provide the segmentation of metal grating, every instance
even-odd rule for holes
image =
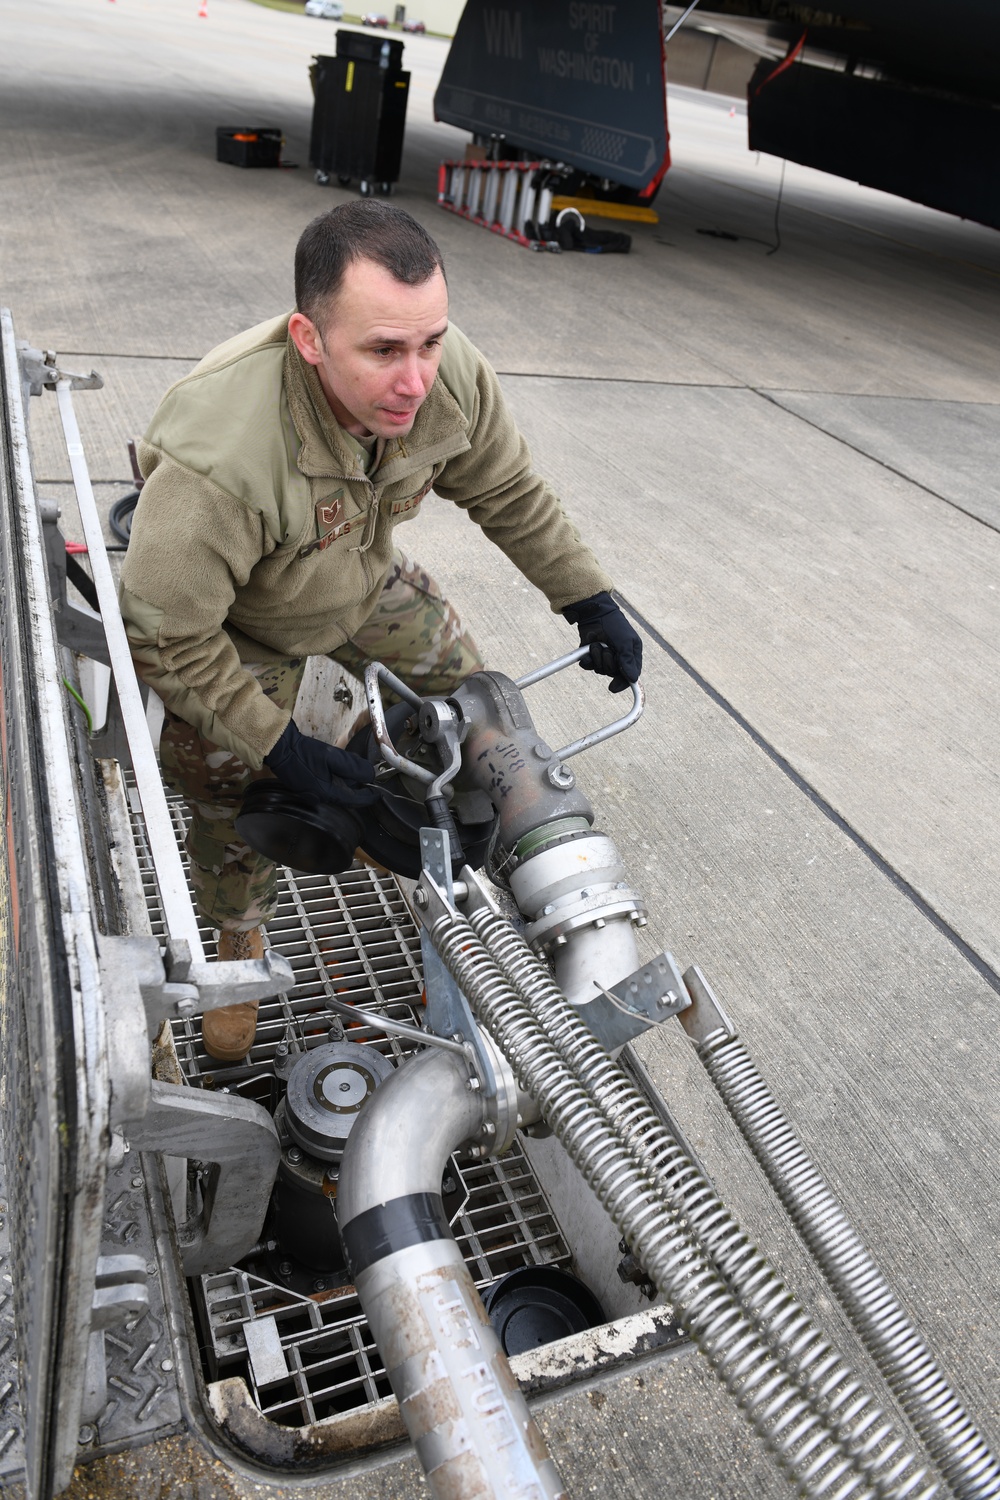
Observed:
[[[296,976],[295,992],[260,1003],[256,1042],[247,1061],[230,1067],[210,1058],[202,1046],[200,1017],[174,1022],[173,1033],[182,1069],[189,1084],[236,1090],[269,1106],[276,1050],[281,1044],[308,1049],[332,1040],[347,1039],[372,1045],[396,1061],[413,1050],[410,1044],[386,1037],[359,1023],[344,1024],[326,1005],[327,997],[356,1002],[416,1025],[422,982],[419,935],[395,877],[361,864],[339,877],[299,875],[281,871],[278,911],[266,930],[270,944],[289,959]],[[152,933],[165,936],[153,869],[134,790],[130,790],[136,846]],[[171,798],[170,805],[179,843],[183,842],[185,827],[182,802]],[[215,951],[215,929],[202,921],[200,929],[208,957]]]
[[[383,1399],[392,1393],[354,1289],[347,1287],[307,1296],[236,1267],[201,1279],[198,1299],[208,1337],[206,1356],[209,1379],[243,1375],[262,1414],[283,1425],[300,1426]],[[456,1239],[480,1288],[526,1264],[565,1264],[570,1258],[564,1239],[517,1145],[503,1158],[460,1169],[470,1198],[455,1224]]]
[[[246,1063],[222,1066],[204,1052],[199,1019],[174,1022],[173,1028],[180,1064],[190,1085],[235,1090],[273,1110],[282,1090],[274,1068],[278,1046],[306,1049],[342,1038],[374,1047],[396,1062],[414,1050],[410,1044],[349,1021],[345,1025],[325,1005],[331,995],[419,1026],[422,1009],[422,970],[419,933],[395,876],[358,863],[340,876],[305,876],[281,871],[278,912],[267,928],[269,943],[290,960],[297,978],[295,992],[260,1004],[256,1043]],[[191,1283],[204,1338],[205,1375],[210,1380],[242,1375],[261,1413],[282,1426],[302,1426],[383,1400],[391,1391],[353,1286],[303,1293],[238,1266]],[[565,1238],[518,1144],[502,1158],[458,1165],[465,1201],[452,1226],[474,1280],[481,1289],[513,1269],[530,1264],[566,1265],[572,1260]],[[132,819],[152,932],[164,936],[153,871],[134,795]],[[179,843],[185,835],[183,803],[170,801]],[[214,949],[214,931],[206,925],[201,930],[208,954]]]

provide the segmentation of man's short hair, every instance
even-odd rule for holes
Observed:
[[[368,260],[385,268],[396,280],[411,286],[425,283],[439,267],[444,276],[443,258],[437,244],[419,222],[401,208],[375,199],[358,199],[338,206],[314,218],[302,233],[295,251],[295,289],[297,309],[319,326],[326,320],[349,265],[358,260]]]

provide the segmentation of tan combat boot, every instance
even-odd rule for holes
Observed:
[[[248,1001],[207,1012],[202,1017],[203,1042],[209,1055],[219,1062],[235,1063],[246,1057],[255,1039],[258,1001]],[[222,931],[219,938],[218,955],[220,961],[253,959],[262,958],[264,953],[264,934],[261,926],[245,931]]]

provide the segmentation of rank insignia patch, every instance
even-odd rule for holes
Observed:
[[[318,528],[321,535],[325,534],[334,529],[342,518],[344,506],[342,499],[339,495],[316,503],[316,511]]]

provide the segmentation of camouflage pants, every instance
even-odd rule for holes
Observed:
[[[274,915],[277,899],[277,877],[274,865],[239,839],[233,822],[250,781],[272,775],[268,769],[253,771],[232,753],[208,741],[195,728],[167,709],[160,740],[161,767],[166,784],[185,797],[190,816],[187,844],[197,905],[202,915],[220,929],[240,931],[264,924]],[[448,693],[483,665],[474,641],[430,574],[397,551],[376,607],[358,633],[329,656],[360,678],[371,660],[381,660],[405,682],[423,695]],[[268,697],[281,707],[293,711],[306,666],[306,657],[262,664],[244,664]]]

